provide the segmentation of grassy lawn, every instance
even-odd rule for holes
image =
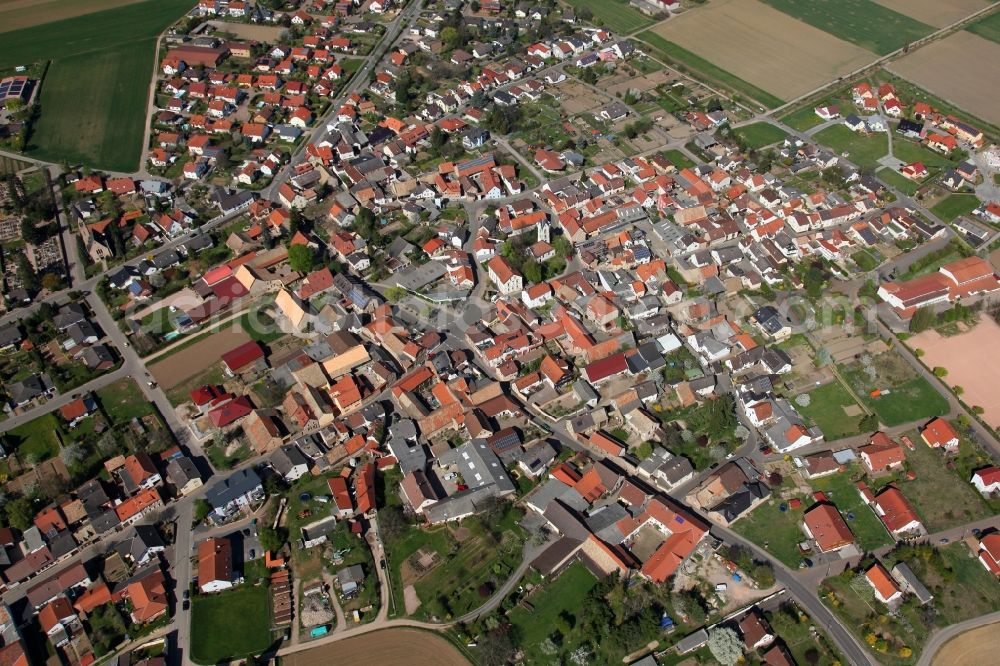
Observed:
[[[36,463],[58,455],[60,448],[60,436],[61,426],[56,416],[52,413],[48,413],[6,432],[6,442],[15,446],[22,461],[26,461],[26,456],[31,456]]]
[[[968,31],[995,42],[1000,43],[1000,14],[993,13],[985,17],[981,18],[966,28]]]
[[[52,22],[6,33],[0,45],[0,68],[51,60],[39,97],[41,112],[27,150],[33,156],[58,162],[64,158],[114,170],[130,171],[136,168],[141,150],[141,138],[146,121],[146,102],[155,53],[155,37],[192,7],[189,0],[160,0],[139,3]]]
[[[861,270],[866,272],[876,269],[880,262],[867,250],[860,250],[851,255],[851,259],[856,263]]]
[[[767,122],[758,122],[733,129],[733,133],[741,138],[747,145],[751,149],[757,149],[783,141],[788,136],[785,131]]]
[[[253,654],[259,654],[271,644],[269,599],[267,588],[245,585],[237,589],[211,595],[196,595],[192,601],[191,636],[191,657],[195,662],[203,664],[216,664]]]
[[[916,193],[923,183],[912,180],[904,176],[900,173],[890,168],[881,168],[876,172],[876,176],[886,184],[897,189],[905,194],[912,196]]]
[[[932,27],[869,0],[762,0],[768,5],[830,34],[880,55],[888,54],[935,31]]]
[[[892,388],[890,394],[884,394],[876,399],[863,394],[862,399],[868,407],[877,413],[881,422],[889,428],[919,419],[928,419],[946,414],[949,410],[947,402],[931,385],[927,380],[917,377]]]
[[[899,138],[895,136],[893,142],[893,150],[894,156],[906,163],[910,163],[920,161],[929,168],[934,167],[951,167],[956,166],[957,162],[918,143]]]
[[[825,121],[815,113],[813,106],[808,106],[781,117],[780,119],[783,123],[801,132],[806,131],[821,124]]]
[[[933,533],[976,520],[989,517],[993,513],[979,494],[968,482],[946,466],[947,459],[940,453],[929,448],[919,438],[919,433],[915,430],[906,434],[915,444],[915,450],[906,450],[906,468],[916,473],[916,478],[911,481],[905,479],[905,474],[896,475],[895,483],[914,506],[928,531]],[[892,481],[892,477],[882,477],[878,480],[880,485]]]
[[[973,194],[950,194],[944,199],[932,207],[930,211],[946,222],[950,222],[959,217],[968,214],[980,205],[980,200]]]
[[[814,135],[815,141],[829,147],[839,153],[847,153],[848,159],[858,165],[874,167],[878,164],[878,160],[886,155],[888,151],[888,145],[886,135],[881,133],[870,136],[855,133],[842,124],[838,124],[827,128]]]
[[[634,32],[653,23],[651,19],[630,6],[626,0],[566,0],[577,12],[583,9],[589,9],[593,15],[593,24],[602,27],[606,27],[622,36],[628,33]]]
[[[654,47],[660,57],[670,62],[682,65],[693,72],[758,102],[769,108],[774,108],[783,104],[783,100],[761,89],[718,67],[710,62],[651,31],[647,30],[637,35],[637,38],[642,40]]]
[[[749,515],[738,520],[731,528],[735,531],[764,549],[787,566],[793,568],[797,568],[802,559],[797,544],[807,539],[801,527],[803,512],[810,505],[805,500],[799,509],[788,508],[785,502],[773,498],[758,507]],[[781,511],[781,506],[785,506],[786,511]]]
[[[140,418],[153,412],[153,408],[135,382],[129,378],[119,380],[96,392],[100,405],[113,423],[125,423],[134,418]]]
[[[679,150],[675,149],[671,149],[664,151],[664,155],[679,169],[687,168],[691,168],[697,165],[688,157],[688,156]]]
[[[552,664],[552,657],[544,654],[539,650],[540,644],[551,634],[556,622],[564,612],[573,613],[582,606],[584,600],[598,580],[579,562],[575,562],[562,572],[555,580],[547,581],[540,590],[528,597],[528,601],[534,609],[531,613],[519,604],[507,615],[510,622],[520,630],[519,643],[525,651],[525,664]],[[570,645],[577,644],[573,639],[563,641]]]
[[[870,508],[863,501],[852,480],[861,477],[860,467],[852,466],[843,472],[810,481],[810,485],[816,490],[824,492],[843,515],[849,527],[856,537],[859,548],[863,551],[870,551],[884,546],[891,545],[893,541],[881,522]]]
[[[835,440],[859,434],[858,423],[860,416],[848,417],[843,409],[857,403],[841,383],[835,380],[821,386],[809,392],[811,400],[809,406],[803,407],[796,404],[796,409],[807,419],[821,428],[827,440]]]
[[[266,345],[284,336],[284,334],[269,315],[262,312],[257,313],[254,319],[260,322],[261,326],[257,326],[251,320],[251,315],[249,312],[243,314],[238,321],[241,328],[254,340]]]

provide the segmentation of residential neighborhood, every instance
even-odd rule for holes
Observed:
[[[956,39],[997,43],[993,6],[910,9],[867,1],[850,38],[831,26],[854,10],[752,0],[755,11],[794,16],[817,43],[835,33],[859,69],[830,72],[804,40],[813,78],[768,83],[732,57],[736,36],[709,57],[694,41],[702,15],[731,11],[730,0],[538,0],[165,0],[78,7],[55,0],[49,10],[0,8],[23,60],[0,69],[0,663],[22,665],[286,663],[485,664],[987,664],[1000,601],[1000,362],[1000,120],[963,89],[921,85],[909,62]],[[120,120],[120,141],[134,133],[130,169],[70,146],[56,156],[46,142],[66,134],[50,109],[66,65],[35,33],[47,26],[79,48],[114,30],[143,32],[142,77],[141,95],[120,89],[137,118]],[[892,50],[876,15],[913,37]],[[115,38],[92,52],[102,62],[126,48]],[[711,28],[741,34],[737,22]]]

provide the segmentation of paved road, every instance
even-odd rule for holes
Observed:
[[[995,612],[955,624],[935,632],[925,646],[916,666],[930,666],[936,654],[947,641],[965,632],[975,628],[1000,622],[1000,612]]]

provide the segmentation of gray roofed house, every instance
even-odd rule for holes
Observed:
[[[105,369],[114,365],[115,359],[110,350],[105,344],[98,344],[84,350],[82,357],[83,362],[91,369]]]
[[[921,605],[925,605],[929,603],[934,599],[933,595],[923,584],[906,563],[900,562],[893,567],[891,572],[904,591],[912,594],[917,598]]]
[[[136,525],[135,532],[132,538],[119,544],[117,548],[119,554],[123,557],[129,557],[136,566],[144,566],[156,554],[165,550],[165,544],[156,529],[149,525]]]
[[[263,498],[264,494],[263,487],[259,476],[251,469],[243,469],[234,473],[210,487],[206,493],[205,498],[213,508],[216,514],[222,516],[232,512],[242,506],[247,506],[252,502]]]
[[[177,251],[169,249],[155,255],[152,260],[153,265],[157,270],[162,270],[180,263],[181,258]]]
[[[196,253],[214,246],[214,241],[211,235],[206,233],[199,233],[190,238],[189,240],[179,245],[179,249],[185,254]]]
[[[19,328],[16,324],[11,324],[0,328],[0,351],[1,351],[10,349],[22,341],[23,337]]]
[[[445,452],[439,456],[438,462],[441,467],[457,467],[467,486],[471,489],[487,486],[493,486],[495,495],[501,496],[513,493],[515,488],[499,458],[489,447],[485,439],[474,439],[458,447]]]
[[[63,306],[53,318],[53,323],[59,331],[64,331],[74,324],[86,319],[86,312],[83,306],[77,303],[69,303]]]
[[[40,375],[33,375],[17,382],[12,383],[7,387],[7,391],[10,396],[13,403],[17,406],[21,406],[29,402],[34,399],[44,395],[51,395],[54,391],[54,387],[48,375],[44,373]]]
[[[674,455],[665,448],[657,447],[650,456],[643,460],[638,469],[639,475],[659,481],[669,489],[688,480],[693,477],[695,471],[690,461],[686,458]]]
[[[79,345],[96,343],[100,336],[96,327],[88,320],[84,319],[69,326],[66,331],[75,344]]]
[[[181,456],[176,458],[171,459],[167,465],[166,470],[167,477],[169,481],[177,490],[180,494],[185,494],[202,485],[201,476],[194,462],[189,458],[185,456]]]
[[[309,468],[309,459],[293,444],[289,444],[281,447],[273,453],[270,459],[270,464],[273,469],[287,481],[293,481],[298,479],[308,472]]]
[[[705,645],[708,641],[709,636],[707,630],[703,628],[696,631],[682,639],[676,644],[676,649],[679,654],[684,654],[695,650]]]
[[[621,543],[625,537],[616,525],[621,520],[630,516],[622,505],[613,502],[597,508],[588,514],[584,520],[591,532],[607,543]]]

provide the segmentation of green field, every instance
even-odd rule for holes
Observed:
[[[894,137],[893,146],[893,152],[894,156],[906,163],[910,163],[918,161],[922,162],[927,166],[929,170],[935,167],[945,168],[956,166],[957,162],[920,144],[896,137]]]
[[[948,413],[948,403],[933,387],[927,380],[917,377],[894,387],[889,394],[884,394],[877,398],[862,395],[862,399],[867,406],[878,414],[880,422],[886,426],[891,427],[918,420],[930,418]]]
[[[4,437],[6,446],[10,452],[11,446],[15,447],[21,460],[25,463],[30,455],[31,460],[38,462],[51,458],[58,454],[60,450],[60,425],[54,413],[47,413],[7,432]]]
[[[192,601],[191,636],[191,659],[199,664],[214,664],[223,663],[252,654],[259,654],[271,644],[270,625],[270,613],[267,587],[255,587],[248,584],[236,589],[210,595],[196,595]]]
[[[767,122],[759,122],[732,129],[733,133],[741,138],[747,145],[751,149],[758,149],[783,141],[788,135],[785,131]]]
[[[951,194],[935,205],[929,210],[946,222],[950,222],[959,217],[969,213],[980,205],[980,201],[974,194]]]
[[[819,125],[825,121],[816,114],[813,106],[807,106],[791,113],[780,118],[782,122],[796,130],[803,132]]]
[[[876,176],[886,184],[897,189],[906,194],[911,196],[915,194],[926,180],[922,182],[914,181],[902,175],[901,173],[889,168],[881,168],[876,172]]]
[[[39,100],[41,113],[32,133],[27,152],[37,158],[58,162],[66,159],[112,170],[133,171],[138,164],[146,118],[147,93],[154,62],[156,36],[192,7],[192,0],[149,0],[144,2],[0,34],[0,69],[47,60],[52,61],[41,85]]]
[[[966,28],[968,31],[995,42],[1000,43],[1000,13],[993,13],[978,20]]]
[[[593,16],[592,22],[599,27],[605,27],[622,36],[626,34],[634,32],[652,24],[654,21],[629,5],[628,0],[566,0],[577,12],[585,9],[590,11]]]
[[[844,125],[839,124],[824,129],[813,136],[815,141],[829,147],[839,153],[847,153],[849,160],[860,166],[876,167],[879,159],[887,154],[888,150],[887,136],[881,133],[868,136],[856,133],[852,131]]]
[[[880,55],[888,54],[935,31],[932,27],[869,0],[762,0],[767,4],[778,10],[839,38]]]
[[[679,150],[675,149],[671,149],[664,151],[664,154],[678,169],[689,168],[696,166],[694,162],[689,157]]]
[[[155,409],[132,379],[126,378],[120,380],[97,391],[97,397],[101,407],[112,422],[116,424],[129,422],[133,418],[140,418],[152,413]]]
[[[637,38],[644,41],[653,47],[654,54],[669,62],[684,66],[699,78],[704,78],[758,102],[769,108],[774,108],[783,105],[783,100],[765,91],[718,67],[710,62],[651,31],[647,30],[637,35]]]
[[[852,260],[856,263],[861,270],[866,272],[874,270],[880,264],[880,260],[874,256],[867,250],[860,250],[851,255]]]
[[[855,401],[839,381],[834,380],[809,392],[811,400],[808,407],[796,406],[801,415],[810,420],[822,430],[827,440],[834,440],[858,434],[858,423],[860,416],[848,417],[843,408],[857,405]]]
[[[541,590],[529,596],[528,601],[535,610],[529,612],[522,606],[515,607],[509,614],[509,621],[519,629],[519,643],[525,649],[525,664],[544,664],[552,662],[552,658],[539,650],[539,646],[553,631],[557,622],[564,613],[575,613],[582,605],[584,600],[598,580],[579,562],[575,562],[563,571],[555,580],[547,581]],[[571,644],[575,643],[572,639],[566,642]]]

